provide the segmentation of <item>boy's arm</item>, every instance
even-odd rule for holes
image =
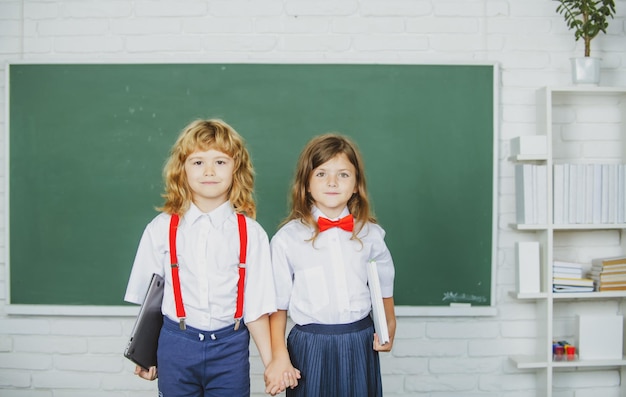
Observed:
[[[381,352],[387,352],[391,351],[393,344],[396,329],[396,325],[395,306],[393,296],[388,298],[383,298],[383,305],[385,310],[385,314],[387,322],[389,337],[389,342],[384,345],[379,345],[378,335],[375,335],[374,344],[374,350]]]
[[[247,327],[256,345],[262,360],[264,367],[268,366],[272,359],[271,342],[270,335],[269,318],[268,314],[264,314],[256,320],[246,324]]]
[[[298,383],[297,379],[300,379],[300,371],[292,366],[285,341],[285,336],[287,320],[287,310],[279,310],[271,314],[269,318],[271,339],[272,361],[265,371],[266,393],[273,395],[284,391],[286,387],[295,388]]]

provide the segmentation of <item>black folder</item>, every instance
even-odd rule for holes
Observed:
[[[143,368],[147,370],[152,366],[157,366],[157,358],[156,354],[157,350],[159,334],[163,323],[163,318],[161,307],[163,297],[164,281],[162,277],[156,274],[153,274],[146,296],[138,314],[135,324],[125,351],[124,356]]]

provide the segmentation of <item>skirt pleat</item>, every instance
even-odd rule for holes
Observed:
[[[355,323],[338,325],[327,325],[313,324],[302,326],[296,325],[291,331],[287,339],[289,353],[293,366],[301,371],[301,378],[295,390],[287,389],[287,397],[382,397],[382,385],[378,352],[373,349],[373,326],[370,316]]]

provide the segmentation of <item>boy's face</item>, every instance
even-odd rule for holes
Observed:
[[[228,194],[233,181],[234,161],[229,155],[214,149],[210,149],[206,151],[196,151],[189,155],[185,162],[184,166],[187,180],[192,192],[193,202],[204,212],[209,212],[218,207],[228,200]]]
[[[327,216],[331,218],[335,218],[339,216],[353,194],[357,192],[356,181],[356,170],[345,154],[341,153],[313,170],[309,179],[309,186],[308,191],[313,198],[315,205]]]

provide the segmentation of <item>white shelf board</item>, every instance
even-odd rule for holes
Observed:
[[[554,230],[599,230],[626,229],[626,224],[620,223],[614,223],[608,224],[572,224],[554,225],[552,226]]]
[[[550,227],[554,230],[560,231],[573,230],[615,230],[626,229],[626,224],[622,223],[613,223],[611,224],[567,224],[551,225]],[[510,225],[512,228],[520,231],[533,231],[546,230],[549,226],[546,224],[517,224],[515,223]]]
[[[530,155],[519,154],[517,155],[510,156],[510,160],[515,162],[532,161],[547,161],[547,154],[536,155],[538,154]]]
[[[516,299],[525,300],[531,300],[546,299],[548,295],[548,294],[544,292],[532,293],[519,293],[515,291],[510,291],[509,294],[512,297]]]
[[[559,293],[553,293],[552,295],[554,300],[577,299],[582,299],[589,300],[598,299],[621,298],[626,298],[626,291],[604,291],[602,292],[581,292]]]
[[[626,365],[626,357],[622,357],[622,359],[614,359],[592,360],[583,360],[561,361],[554,361],[551,363],[553,368],[590,367],[617,367]]]
[[[540,358],[535,356],[510,356],[509,358],[515,365],[519,369],[530,369],[547,368],[548,363]]]
[[[536,356],[510,356],[509,358],[515,365],[519,369],[537,369],[550,367],[557,368],[589,367],[615,367],[626,366],[626,357],[622,357],[622,359],[589,360],[556,361],[544,361],[540,358]]]

